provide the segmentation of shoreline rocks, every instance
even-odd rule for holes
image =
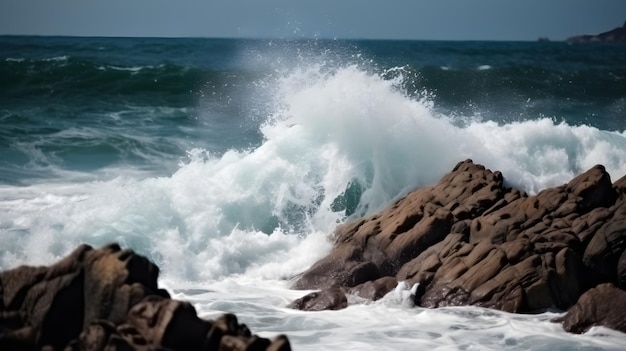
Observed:
[[[293,302],[289,307],[312,311],[345,309],[351,301],[379,300],[401,283],[411,288],[411,298],[417,306],[433,308],[445,306],[474,305],[518,313],[530,313],[556,308],[570,311],[559,320],[569,332],[581,333],[600,324],[626,333],[626,176],[613,183],[603,166],[595,166],[563,185],[544,190],[533,196],[506,186],[503,175],[467,160],[459,163],[436,184],[413,191],[381,212],[338,226],[334,234],[335,248],[294,280],[293,289],[317,290]],[[47,267],[22,266],[0,273],[0,350],[108,350],[266,350],[283,351],[291,349],[287,337],[281,335],[272,340],[256,336],[231,313],[214,320],[201,320],[191,304],[171,299],[168,292],[158,287],[159,268],[146,258],[113,244],[99,249],[83,245],[61,260]]]
[[[80,246],[65,258],[48,267],[37,267],[23,266],[0,273],[0,350],[60,350],[69,351],[88,350],[92,351],[141,350],[290,350],[290,344],[286,336],[279,336],[273,341],[253,335],[245,325],[239,323],[235,315],[227,314],[213,321],[199,319],[193,306],[186,302],[171,300],[167,291],[158,288],[157,281],[159,268],[147,259],[129,250],[122,250],[116,243],[99,249],[94,249],[87,245]]]
[[[611,283],[623,292],[626,272],[626,176],[613,183],[603,166],[595,166],[564,185],[544,190],[533,196],[505,186],[503,175],[467,160],[461,162],[435,185],[418,189],[376,214],[339,226],[334,233],[335,248],[296,279],[293,289],[321,290],[316,296],[327,296],[330,292],[336,302],[342,299],[338,293],[359,295],[359,287],[378,285],[377,293],[368,298],[377,299],[394,288],[394,282],[404,281],[407,286],[419,285],[413,297],[415,305],[432,308],[447,306],[475,305],[517,313],[530,313],[555,308],[566,310],[582,300],[581,295],[600,284]],[[626,320],[626,309],[621,309],[621,317]],[[306,310],[307,304],[294,306]]]

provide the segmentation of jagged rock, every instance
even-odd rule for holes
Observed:
[[[401,266],[418,255],[429,247],[444,239],[453,227],[455,222],[471,219],[493,205],[505,195],[500,172],[492,173],[482,166],[466,161],[459,164],[435,186],[411,193],[382,212],[352,223],[348,223],[337,228],[335,235],[336,247],[328,256],[319,261],[300,276],[293,286],[294,289],[315,289],[345,286],[350,287],[385,276],[395,275]]]
[[[624,312],[626,309],[626,291],[615,287],[611,284],[602,284],[583,294],[575,305],[558,321],[563,322],[563,328],[569,332],[578,333],[584,333],[593,326],[603,326],[618,330],[626,333],[626,318],[624,318]]]
[[[319,291],[310,293],[296,300],[290,304],[290,308],[308,311],[335,310],[346,308],[348,304],[346,296],[342,289],[334,288],[329,288]]]
[[[609,175],[601,164],[594,167],[561,186],[546,189],[533,196],[504,186],[502,175],[467,160],[461,162],[435,185],[416,190],[379,213],[339,226],[334,234],[336,248],[300,276],[293,286],[297,289],[343,289],[351,294],[355,286],[375,285],[382,277],[395,277],[395,281],[406,281],[409,287],[419,283],[420,293],[414,295],[414,303],[423,307],[474,305],[514,312],[534,312],[556,307],[566,309],[572,306],[585,291],[607,281],[623,288],[626,279],[626,176],[612,184]],[[373,299],[381,294],[371,294]]]
[[[289,350],[290,346],[286,337],[278,337],[274,342],[252,335],[246,326],[238,323],[235,315],[226,315],[215,321],[208,321],[198,318],[195,309],[188,303],[171,299],[166,291],[158,288],[157,281],[159,269],[146,258],[113,244],[96,250],[86,245],[80,246],[65,258],[48,267],[20,267],[0,273],[0,350],[88,350],[92,351],[151,350]]]
[[[133,327],[149,344],[160,345],[167,348],[179,350],[190,350],[199,349],[198,345],[202,345],[206,335],[210,328],[211,324],[198,318],[195,309],[188,303],[164,298],[156,296],[149,296],[139,303],[132,307],[128,314],[126,323]]]

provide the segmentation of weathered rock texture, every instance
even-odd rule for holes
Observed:
[[[562,186],[547,189],[534,196],[506,187],[501,172],[493,172],[468,160],[460,163],[434,186],[418,189],[379,213],[338,227],[334,235],[335,246],[330,254],[316,263],[295,281],[293,288],[341,291],[356,294],[368,285],[379,289],[369,297],[379,298],[394,287],[393,281],[406,281],[408,285],[419,284],[414,300],[417,305],[425,307],[476,305],[512,312],[532,312],[556,307],[562,309],[570,308],[584,292],[601,283],[611,283],[625,289],[626,276],[626,176],[613,184],[603,166],[596,166]]]
[[[573,306],[561,320],[565,329],[570,332],[579,333],[583,333],[593,326],[602,325],[626,333],[626,319],[624,315],[626,308],[626,291],[617,288],[610,284],[602,284],[588,291],[582,295],[576,305]]]
[[[289,342],[283,335],[272,341],[252,335],[245,325],[239,324],[235,316],[228,314],[214,321],[199,319],[194,308],[188,303],[170,299],[168,293],[157,286],[158,268],[147,259],[128,250],[121,250],[119,246],[112,245],[96,250],[84,244],[58,263],[47,267],[34,267],[24,266],[0,273],[0,350],[87,350],[91,351],[146,350],[290,350]]]

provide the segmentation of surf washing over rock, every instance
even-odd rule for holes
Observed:
[[[573,306],[583,293],[599,284],[608,283],[612,289],[604,289],[605,295],[596,293],[594,301],[580,301],[594,307],[581,307],[593,310],[599,305],[606,304],[607,315],[600,317],[617,322],[603,324],[625,332],[623,307],[626,302],[624,289],[626,282],[626,203],[626,176],[612,184],[603,166],[596,166],[561,187],[545,189],[535,196],[530,196],[518,190],[504,187],[502,173],[489,171],[469,160],[460,163],[434,186],[416,190],[383,211],[338,227],[335,233],[335,246],[331,253],[316,263],[297,279],[293,287],[297,289],[324,289],[297,301],[292,307],[308,310],[347,308],[345,293],[376,300],[393,290],[398,281],[413,287],[411,297],[415,305],[431,308],[449,306],[475,305],[519,313],[528,313],[554,308],[565,310]],[[589,328],[600,315],[578,317]],[[571,327],[578,322],[568,321],[568,330],[586,331],[585,327]]]
[[[626,173],[626,128],[618,117],[624,101],[615,95],[623,84],[623,68],[595,58],[598,51],[566,47],[556,43],[510,46],[485,43],[461,44],[455,54],[448,50],[450,43],[288,42],[186,40],[135,42],[131,39],[56,39],[53,49],[29,38],[38,49],[27,54],[12,42],[2,57],[3,76],[12,71],[17,80],[6,80],[1,87],[8,111],[3,113],[2,184],[0,188],[0,229],[3,240],[0,268],[7,270],[20,265],[49,265],[84,243],[98,248],[114,241],[147,257],[162,269],[158,285],[169,291],[173,299],[190,301],[202,319],[215,320],[225,313],[233,313],[256,334],[269,339],[285,333],[295,350],[341,347],[351,349],[461,348],[475,346],[490,349],[620,349],[624,334],[597,327],[582,335],[569,334],[551,320],[563,314],[556,310],[534,315],[517,315],[477,307],[411,308],[411,292],[401,289],[374,302],[354,303],[361,298],[347,295],[348,308],[339,311],[301,312],[286,307],[304,293],[290,288],[294,278],[333,250],[329,236],[339,224],[373,215],[418,188],[433,185],[460,160],[469,158],[503,174],[502,184],[533,196],[550,187],[559,186],[600,163],[614,180]],[[63,71],[75,81],[46,90],[9,82],[27,81],[28,75]],[[597,66],[584,62],[557,64],[571,49]],[[205,56],[173,55],[173,45],[181,45]],[[86,76],[78,68],[101,73],[98,85],[80,79]],[[589,88],[595,76],[607,90]],[[510,92],[496,87],[506,75]],[[90,56],[101,47],[107,47],[108,56]],[[516,57],[517,65],[496,60],[500,57]],[[503,55],[473,56],[486,49]],[[538,51],[549,59],[533,64]],[[620,54],[600,47],[605,57]],[[28,101],[18,98],[25,90],[31,97]],[[545,90],[535,92],[528,84]]]

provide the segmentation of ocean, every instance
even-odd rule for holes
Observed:
[[[202,317],[211,319],[230,311],[262,337],[287,334],[295,350],[620,350],[626,345],[626,334],[598,327],[583,335],[568,334],[550,320],[564,313],[556,310],[530,315],[518,315],[474,307],[427,309],[412,307],[402,288],[373,303],[350,297],[351,306],[341,311],[305,312],[288,309],[287,304],[308,292],[289,290],[293,278],[331,250],[329,236],[338,224],[378,211],[417,187],[433,184],[459,161],[469,158],[503,174],[507,184],[532,193],[564,183],[596,164],[603,164],[614,181],[626,174],[626,46],[617,44],[569,44],[558,42],[455,42],[421,41],[98,38],[3,36],[0,45],[0,269],[52,263],[83,242],[97,247],[115,241],[150,258],[161,267],[160,283],[176,298],[192,302]]]

